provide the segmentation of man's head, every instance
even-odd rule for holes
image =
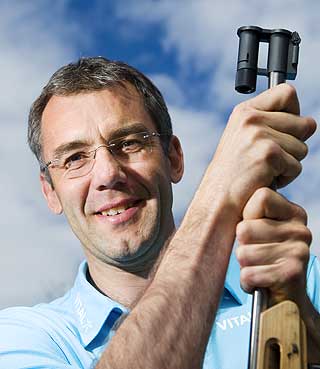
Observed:
[[[90,58],[82,58],[75,62],[62,67],[54,73],[47,84],[43,89],[41,95],[36,99],[31,108],[28,123],[28,140],[29,146],[39,162],[41,170],[45,171],[44,162],[42,157],[41,134],[41,120],[42,114],[48,102],[52,96],[67,96],[113,88],[118,87],[122,87],[126,88],[127,84],[133,85],[141,97],[146,110],[155,123],[158,133],[169,133],[161,139],[166,151],[172,130],[172,126],[170,117],[164,100],[161,93],[157,88],[149,79],[136,69],[124,63],[116,61],[112,61],[102,57],[92,57]]]
[[[183,168],[182,152],[178,139],[172,135],[171,122],[166,106],[159,91],[148,79],[135,69],[119,62],[112,62],[102,58],[87,58],[59,69],[52,77],[40,96],[33,105],[30,112],[28,137],[30,146],[40,162],[42,189],[51,210],[57,213],[64,212],[73,230],[84,246],[88,259],[93,259],[132,270],[153,260],[174,228],[172,213],[172,197],[171,182],[178,182],[182,176]],[[84,158],[88,163],[85,170],[73,170]],[[141,136],[150,138],[147,144],[136,143],[136,137]],[[120,146],[120,155],[114,155],[115,142],[121,142]]]

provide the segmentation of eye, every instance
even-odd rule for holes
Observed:
[[[73,154],[64,160],[64,165],[65,169],[72,169],[77,168],[81,166],[85,163],[89,156],[88,153],[83,152],[79,152]]]
[[[138,152],[144,149],[146,145],[148,139],[148,135],[145,133],[139,133],[135,134],[132,134],[128,136],[115,141],[111,144],[112,148],[112,151],[116,152],[118,154],[129,154]]]

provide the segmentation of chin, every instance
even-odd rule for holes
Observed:
[[[153,265],[157,258],[159,253],[159,247],[155,246],[158,244],[152,240],[141,240],[134,243],[130,242],[121,242],[121,244],[113,245],[113,250],[108,249],[108,252],[104,249],[99,257],[104,263],[115,266],[124,270],[131,272],[145,271],[150,269]]]

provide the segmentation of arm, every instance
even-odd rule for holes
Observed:
[[[255,287],[268,288],[272,304],[288,299],[293,301],[298,305],[301,317],[306,324],[308,349],[308,363],[314,363],[319,362],[320,342],[320,315],[313,306],[307,294],[306,285],[306,274],[309,257],[309,247],[312,237],[307,225],[307,216],[305,211],[297,205],[290,202],[279,194],[267,188],[261,188],[250,199],[244,208],[243,217],[237,228],[237,237],[239,244],[237,251],[237,256],[241,266],[241,284],[245,290],[250,291]]]
[[[179,229],[171,241],[152,282],[129,316],[120,327],[98,363],[97,369],[108,368],[131,368],[133,362],[135,368],[176,368],[193,369],[201,367],[207,342],[218,306],[235,234],[236,225],[241,220],[243,207],[250,197],[258,188],[270,185],[274,177],[278,177],[281,185],[287,184],[299,174],[301,167],[299,162],[306,154],[306,146],[301,142],[314,132],[315,124],[312,119],[299,117],[299,106],[295,91],[289,85],[280,85],[238,106],[232,114],[214,157],[208,168],[196,194]]]

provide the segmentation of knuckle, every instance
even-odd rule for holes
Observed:
[[[307,243],[302,240],[298,242],[296,242],[294,247],[292,247],[291,253],[291,257],[289,263],[293,269],[295,269],[299,267],[299,265],[303,265],[308,262],[310,253],[309,247]],[[297,262],[297,260],[301,261],[302,262]]]
[[[303,142],[301,142],[301,149],[299,160],[301,160],[307,156],[309,149],[307,144]]]
[[[255,191],[256,202],[257,201],[264,209],[269,203],[271,195],[272,197],[273,192],[270,188],[266,187],[262,187]]]
[[[301,141],[300,141],[296,147],[297,147],[297,151],[294,156],[299,161],[305,158],[308,154],[309,149],[307,144]]]
[[[245,112],[243,114],[242,118],[240,122],[241,126],[245,128],[250,126],[251,128],[254,124],[255,126],[261,119],[261,113],[258,111],[252,108],[247,108]],[[258,132],[260,131],[255,131]]]
[[[293,207],[293,213],[294,217],[302,221],[305,226],[307,224],[308,216],[308,215],[305,209],[301,206],[297,204],[292,203]]]
[[[249,242],[250,238],[250,228],[247,221],[243,221],[239,223],[238,224],[236,228],[236,237],[238,241],[241,245]],[[240,251],[238,252],[242,253],[242,251]]]
[[[309,137],[313,135],[317,128],[317,124],[315,119],[314,118],[309,116],[304,116],[306,117],[301,117],[301,127],[304,127],[303,131],[304,133],[301,137],[302,141],[304,141],[308,139]]]
[[[251,268],[247,267],[245,267],[241,269],[240,274],[240,280],[242,288],[247,292],[251,292],[254,287],[254,273],[252,273]]]
[[[304,226],[302,228],[301,226],[300,235],[301,239],[306,245],[310,245],[312,241],[312,233],[308,227]]]
[[[268,159],[272,159],[272,160],[276,157],[281,153],[281,150],[279,146],[276,142],[269,140],[267,140],[265,145],[264,152],[266,158]]]
[[[317,123],[315,119],[312,117],[307,117],[308,122],[310,129],[312,132],[316,131],[317,127]]]
[[[243,249],[240,245],[235,251],[236,257],[241,267],[244,265],[244,258]]]
[[[287,99],[291,100],[292,99],[297,99],[297,93],[296,89],[293,85],[285,83],[286,84],[282,84],[282,85],[284,92],[285,95]]]
[[[238,246],[238,247],[236,250],[236,256],[240,266],[242,268],[252,265],[252,252],[250,252],[250,248],[249,248],[245,246]]]
[[[243,102],[237,105],[233,108],[232,113],[231,115],[234,116],[241,116],[246,109],[246,102]]]
[[[244,112],[248,109],[250,108],[250,103],[249,105],[248,100],[246,100],[238,104],[233,108],[233,112],[238,113],[236,114],[240,113],[240,114]]]
[[[242,102],[234,108],[233,112],[237,115],[238,115],[238,124],[241,126],[245,127],[249,125],[250,126],[253,124],[257,123],[261,118],[261,114],[262,113],[250,106],[248,102]]]
[[[261,124],[253,124],[254,120],[255,119],[251,118],[249,120],[243,123],[243,124],[248,126],[250,123],[251,127],[250,132],[250,136],[248,136],[248,138],[250,145],[254,145],[253,147],[257,145],[258,142],[264,140],[268,139],[268,136],[264,126]],[[257,122],[257,120],[254,121]]]
[[[305,276],[306,270],[304,264],[305,263],[301,263],[294,261],[296,260],[289,260],[287,264],[286,268],[283,274],[284,274],[286,282],[292,282],[290,283],[296,282],[300,282],[301,278],[301,276]]]
[[[294,161],[292,167],[292,176],[295,178],[301,173],[303,168],[302,169],[302,164],[298,161]]]

